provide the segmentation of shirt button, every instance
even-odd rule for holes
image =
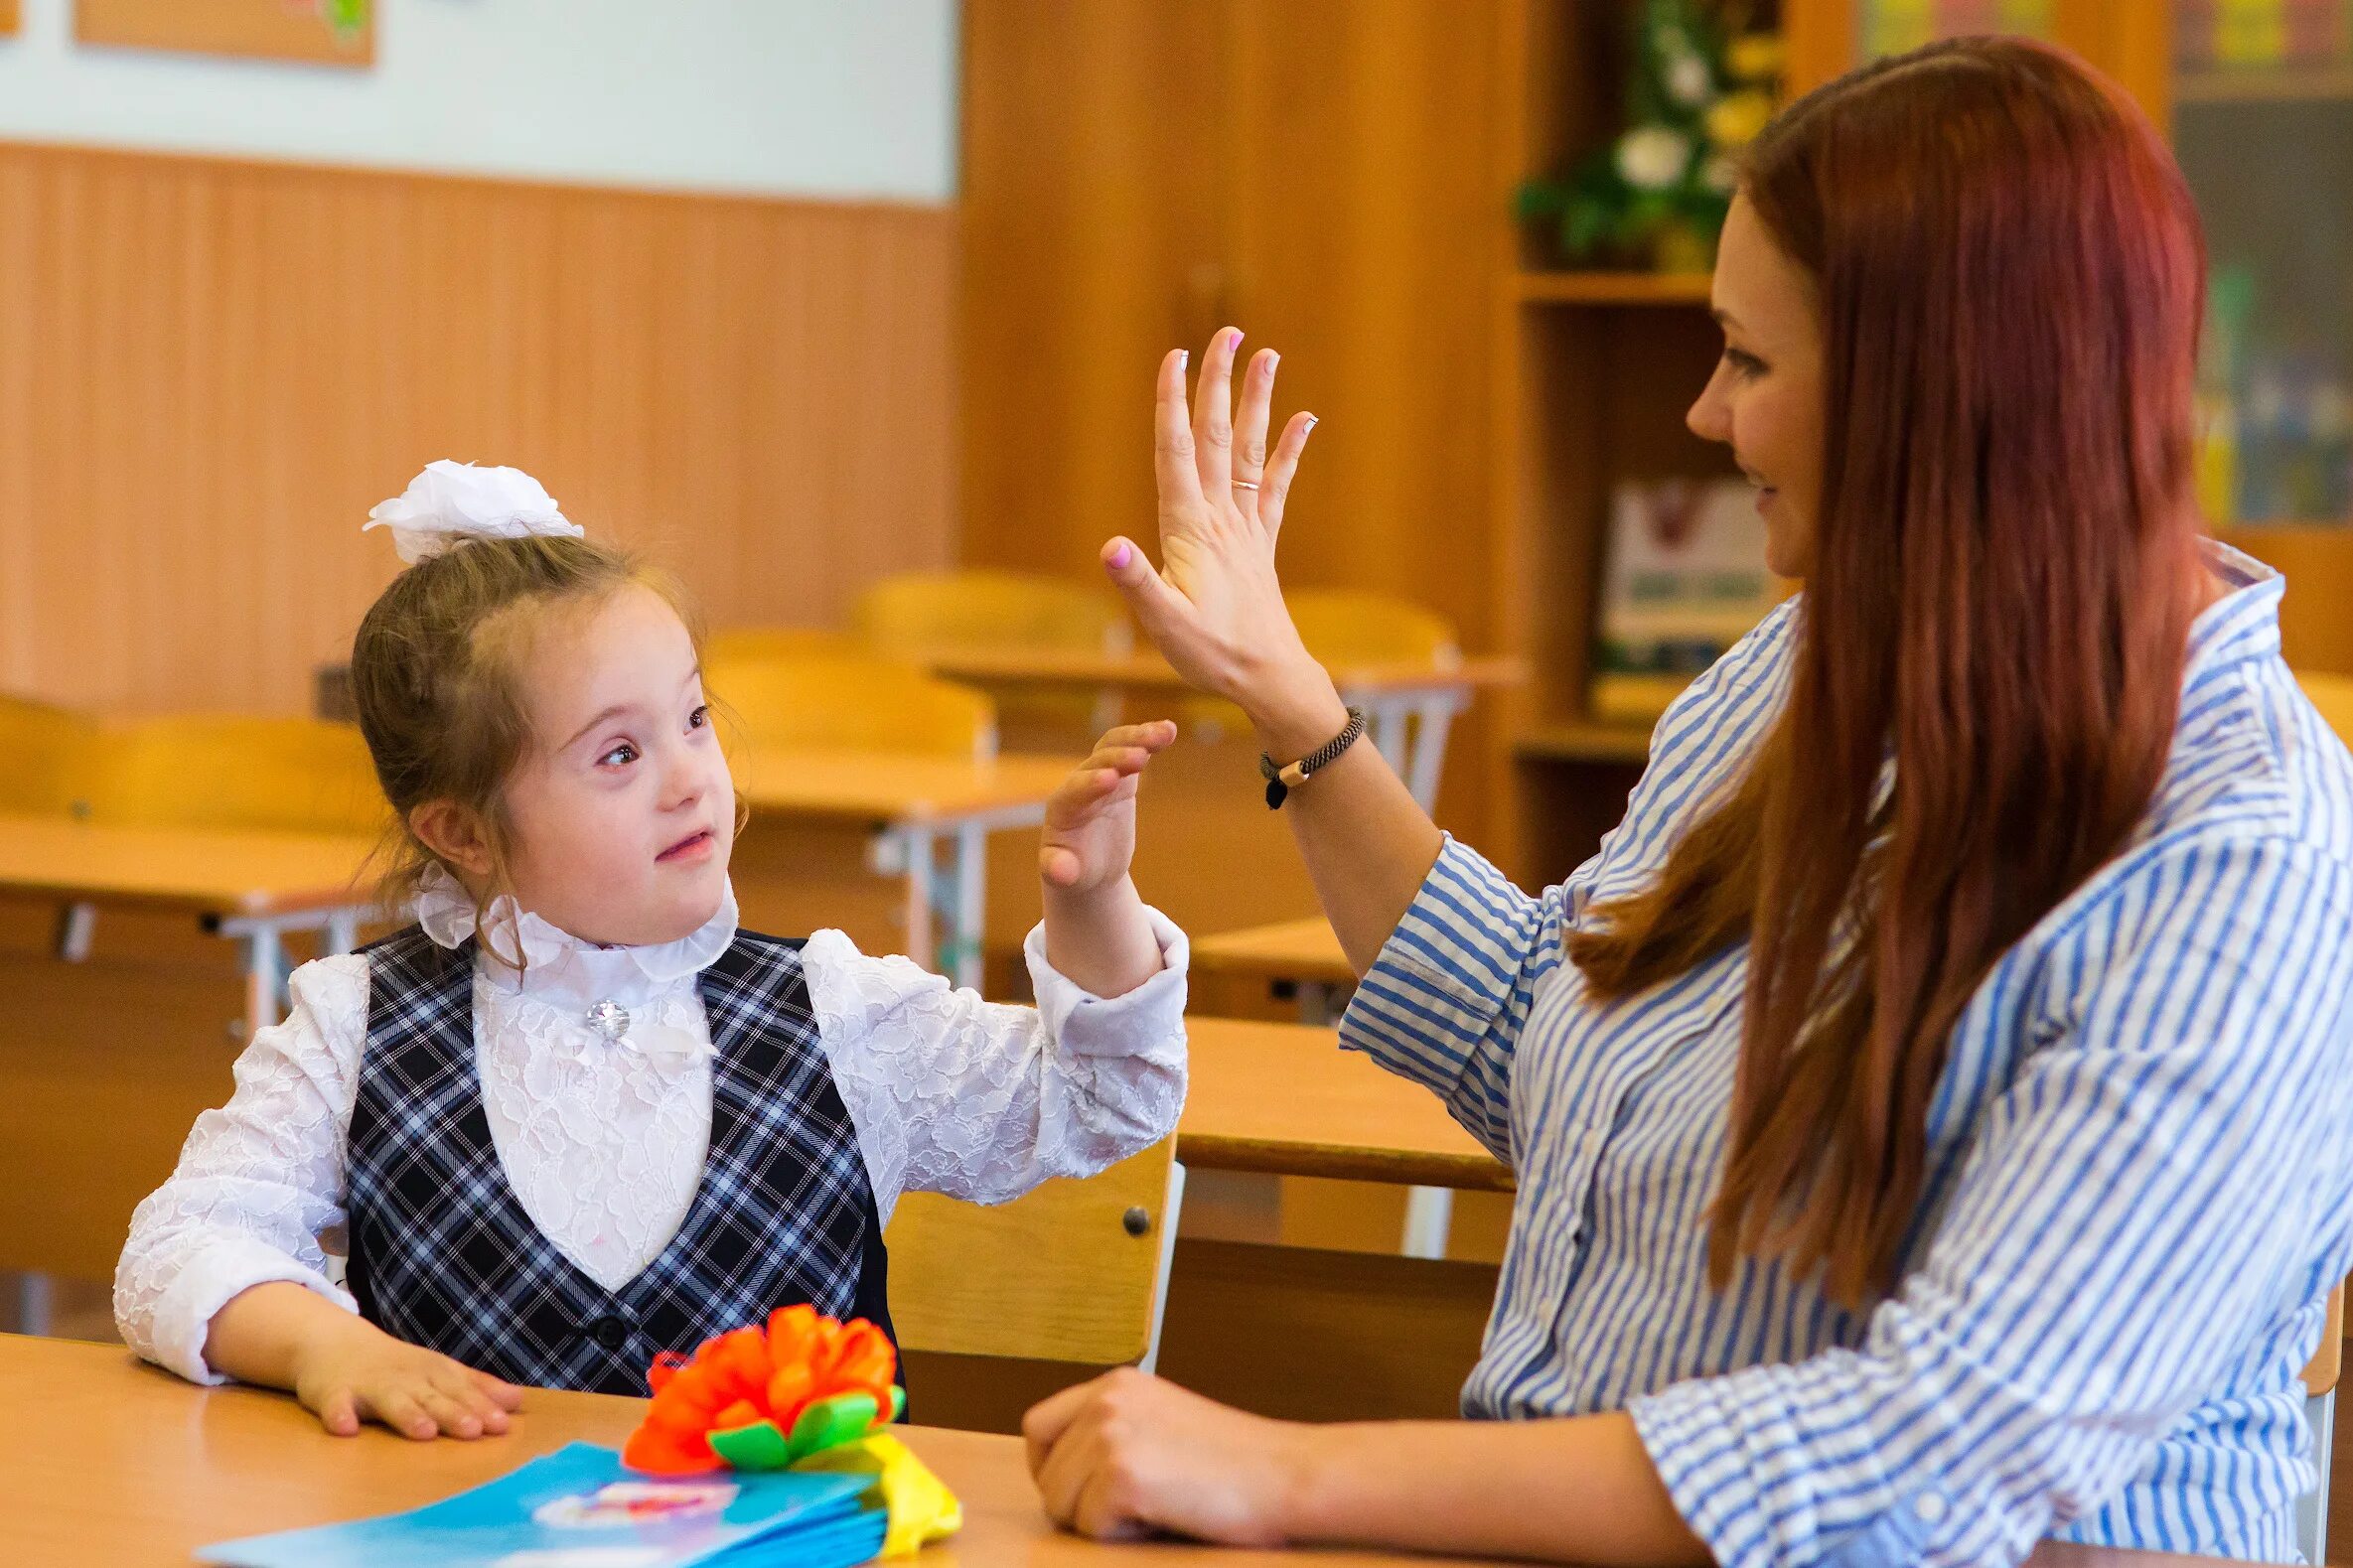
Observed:
[[[586,1326],[589,1334],[598,1344],[609,1351],[617,1351],[627,1342],[628,1330],[619,1318],[608,1315],[593,1320]]]
[[[1928,1492],[1916,1496],[1912,1504],[1914,1514],[1923,1523],[1933,1527],[1942,1523],[1947,1515],[1947,1500],[1941,1494]]]

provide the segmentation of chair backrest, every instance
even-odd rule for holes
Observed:
[[[1109,592],[1079,581],[1052,576],[986,569],[897,575],[874,584],[858,596],[852,612],[852,625],[869,646],[886,653],[948,647],[1019,648],[1082,652],[1124,651],[1132,645],[1132,634],[1119,603]]]
[[[1167,1254],[1163,1232],[1176,1221],[1171,1209],[1173,1137],[1090,1179],[1053,1181],[1009,1204],[985,1208],[924,1193],[904,1196],[887,1230],[893,1320],[903,1345],[918,1351],[1068,1362],[1100,1367],[1140,1361],[1151,1349]]]
[[[1459,662],[1461,654],[1456,630],[1449,620],[1408,600],[1356,590],[1301,589],[1286,594],[1286,602],[1303,642],[1312,654],[1327,664],[1361,662],[1431,662],[1443,666]]]
[[[737,658],[706,657],[705,688],[717,706],[727,742],[763,746],[875,750],[986,760],[996,754],[994,706],[984,694],[886,658],[864,653],[825,652]]]
[[[103,754],[98,724],[81,714],[29,699],[0,694],[0,755],[7,759],[0,769],[0,811],[40,814],[63,814],[86,809]]]
[[[2353,675],[2298,670],[2296,678],[2304,693],[2325,720],[2348,747],[2353,747]]]
[[[252,828],[374,835],[388,827],[390,814],[358,727],[308,718],[240,715],[183,715],[125,722],[103,735],[104,759],[91,794],[91,814],[96,820],[184,827]]]

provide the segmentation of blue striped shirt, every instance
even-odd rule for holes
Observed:
[[[2279,656],[2277,575],[2217,545],[2210,559],[2233,589],[2195,623],[2175,742],[2155,799],[2123,851],[2001,957],[1959,1021],[1932,1107],[1925,1193],[1894,1295],[1857,1315],[1779,1262],[1744,1259],[1720,1294],[1706,1280],[1704,1212],[1719,1184],[1742,1017],[1745,945],[1631,999],[1597,1000],[1561,948],[1595,904],[1646,886],[1678,837],[1758,748],[1786,692],[1801,605],[1786,605],[1699,680],[1664,718],[1622,823],[1568,882],[1533,899],[1451,840],[1347,1012],[1342,1041],[1440,1093],[1462,1124],[1518,1172],[1520,1188],[1496,1303],[1463,1406],[1474,1417],[1535,1417],[1626,1408],[1683,1514],[1724,1564],[2015,1562],[2040,1536],[2293,1561],[2293,1503],[2316,1480],[2298,1373],[2319,1343],[2326,1295],[2353,1262],[2353,761],[2301,694]]]

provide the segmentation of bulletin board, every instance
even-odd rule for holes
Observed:
[[[374,5],[368,0],[74,0],[75,36],[81,44],[190,52],[350,67],[369,67],[374,59]],[[13,15],[16,0],[0,0]]]

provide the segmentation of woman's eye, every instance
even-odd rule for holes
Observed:
[[[1726,347],[1723,356],[1724,360],[1738,374],[1745,378],[1753,378],[1764,373],[1766,367],[1762,360],[1743,351]]]
[[[707,726],[711,720],[708,704],[703,704],[695,707],[689,715],[688,724],[689,729],[699,729]]]
[[[598,767],[611,767],[624,766],[637,760],[639,755],[637,749],[631,743],[622,743],[609,751],[598,759]]]

